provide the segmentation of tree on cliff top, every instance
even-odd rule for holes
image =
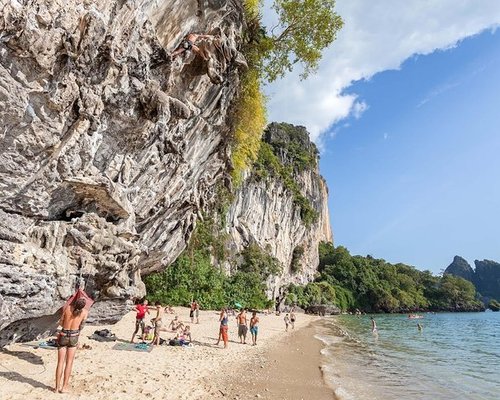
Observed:
[[[273,81],[291,71],[296,63],[300,63],[304,67],[300,78],[305,78],[317,69],[324,49],[328,47],[336,38],[337,32],[343,27],[343,22],[340,16],[334,10],[336,0],[275,0],[273,5],[278,17],[278,22],[270,31],[263,44],[266,55],[264,65],[264,72],[267,79]]]

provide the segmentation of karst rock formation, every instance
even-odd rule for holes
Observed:
[[[0,346],[15,340],[29,340],[54,328],[58,311],[77,286],[82,286],[96,300],[89,321],[114,322],[126,312],[128,299],[146,294],[141,276],[168,267],[185,248],[199,219],[214,207],[218,188],[222,185],[231,190],[231,139],[234,116],[232,110],[239,94],[240,78],[247,65],[241,51],[245,22],[242,2],[237,0],[0,0],[0,204]],[[247,226],[247,232],[240,237],[234,232],[235,248],[240,249],[250,234],[261,244],[272,240],[271,223],[276,223],[274,213],[290,213],[281,230],[294,229],[293,236],[281,231],[279,244],[272,251],[286,264],[297,243],[315,245],[307,237],[307,233],[293,219],[297,212],[293,205],[265,199],[267,212],[259,224],[267,224],[262,240],[258,238],[259,227],[240,212],[246,200],[238,195],[228,224],[240,232],[238,227]],[[182,44],[184,36],[193,32],[212,35],[198,42],[202,54],[191,51],[173,58],[169,55]],[[304,279],[280,277],[275,283],[306,280],[312,277],[318,249],[305,252]],[[303,175],[304,188],[317,203],[327,204],[314,191],[326,192],[319,179],[310,180]],[[243,190],[263,196],[263,186],[245,186]],[[277,182],[270,195],[286,195]],[[329,230],[318,223],[312,229]]]

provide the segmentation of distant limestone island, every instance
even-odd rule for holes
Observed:
[[[452,263],[446,269],[443,273],[460,277],[472,283],[476,289],[478,298],[493,311],[500,311],[500,263],[490,260],[485,260],[481,261],[477,260],[474,261],[475,269],[463,258],[459,256],[455,256]]]

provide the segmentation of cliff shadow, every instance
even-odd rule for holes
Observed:
[[[0,349],[0,353],[10,356],[15,357],[21,360],[26,361],[32,364],[37,365],[44,365],[44,363],[42,357],[27,351],[13,351],[3,348],[5,349]]]
[[[26,377],[21,374],[17,372],[11,371],[7,372],[0,372],[0,377],[4,377],[9,381],[17,381],[19,382],[28,384],[36,388],[46,389],[48,390],[52,390],[53,388],[43,383],[28,377]]]

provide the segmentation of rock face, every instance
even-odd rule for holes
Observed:
[[[466,260],[459,256],[455,256],[452,263],[446,268],[445,273],[461,277],[471,282],[473,281],[474,274],[474,270]]]
[[[38,333],[27,321],[36,318],[47,322],[73,291],[77,282],[84,281],[86,290],[98,300],[92,315],[108,321],[116,320],[124,311],[125,299],[145,293],[140,274],[160,269],[174,260],[186,246],[199,214],[212,205],[216,185],[226,178],[229,160],[229,107],[238,90],[239,70],[245,67],[244,58],[238,51],[243,23],[240,1],[158,0],[123,1],[117,0],[5,0],[0,5],[0,206],[0,345],[12,339],[14,330],[23,339],[29,339]],[[218,35],[198,42],[205,57],[189,52],[172,59],[166,54],[176,48],[186,34],[195,31]]]
[[[459,276],[471,282],[475,285],[476,289],[487,304],[490,299],[500,299],[500,263],[489,260],[485,260],[481,261],[477,260],[474,261],[475,266],[475,270],[462,258],[456,255],[453,261],[444,272],[445,273]]]
[[[289,283],[302,284],[312,280],[319,264],[318,245],[320,241],[333,241],[328,208],[328,189],[318,170],[318,153],[316,147],[310,140],[306,128],[274,123],[268,126],[263,138],[264,146],[267,144],[274,160],[281,164],[278,168],[287,169],[291,173],[272,171],[268,173],[269,165],[259,166],[266,161],[258,160],[256,168],[246,176],[227,215],[227,227],[230,238],[230,253],[236,254],[252,243],[256,243],[260,248],[278,259],[283,267],[283,273],[268,280],[269,296],[280,297],[280,288]],[[300,195],[309,203],[316,216],[312,222],[306,223],[295,188],[299,188]],[[290,183],[290,179],[297,183],[295,187]]]
[[[482,260],[484,261],[474,260],[475,268],[474,283],[478,291],[486,300],[492,299],[500,300],[500,263],[489,260]]]

